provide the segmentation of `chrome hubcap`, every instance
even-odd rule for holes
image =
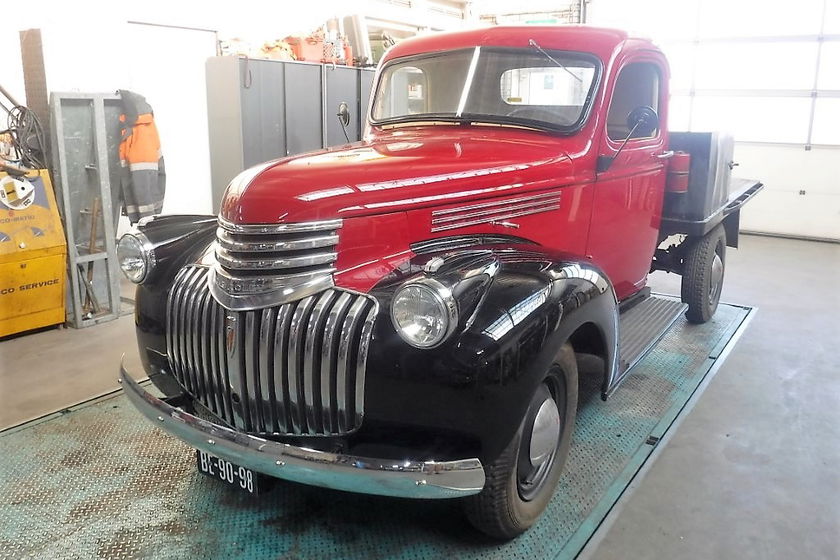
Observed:
[[[553,393],[547,386],[540,390],[540,396],[536,395],[530,409],[532,413],[527,417],[532,418],[530,427],[526,425],[518,455],[517,482],[520,497],[527,502],[536,498],[540,493],[553,468],[560,444],[562,429],[562,421],[565,400],[561,386],[552,380]]]
[[[531,464],[536,468],[546,462],[557,449],[560,431],[560,415],[556,404],[553,398],[547,398],[540,407],[533,424],[530,442],[529,456]]]
[[[718,253],[716,253],[713,260],[711,268],[711,273],[709,293],[709,304],[714,305],[718,300],[721,292],[724,269],[723,262]]]

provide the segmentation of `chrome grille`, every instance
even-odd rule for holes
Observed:
[[[214,296],[226,308],[236,310],[251,310],[296,300],[333,286],[334,264],[337,258],[338,231],[342,224],[342,220],[332,220],[284,224],[232,224],[220,218],[215,249],[216,264],[211,273],[210,286]]]
[[[377,310],[375,299],[338,289],[329,289],[294,302],[258,310],[240,311],[227,310],[216,301],[208,289],[208,268],[190,265],[180,272],[169,295],[167,307],[167,349],[173,373],[187,391],[228,424],[251,433],[290,435],[335,435],[348,433],[360,427],[364,408],[364,382],[367,353]]]
[[[560,192],[553,192],[540,194],[509,198],[464,206],[432,211],[431,232],[438,232],[490,223],[496,223],[518,217],[559,209],[561,196]]]

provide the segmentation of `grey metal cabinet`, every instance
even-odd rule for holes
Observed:
[[[346,130],[350,141],[359,140],[364,127],[375,71],[370,69],[295,62],[251,59],[234,57],[212,57],[207,60],[206,71],[213,204],[216,213],[226,185],[239,171],[268,160],[347,143],[336,115],[341,102],[347,103],[352,116]]]

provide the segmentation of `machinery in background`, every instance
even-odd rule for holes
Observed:
[[[26,171],[13,167],[0,165],[0,185],[0,338],[32,329],[64,323],[65,317],[65,284],[67,248],[48,170],[44,169]]]

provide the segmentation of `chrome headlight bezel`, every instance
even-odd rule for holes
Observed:
[[[146,236],[142,232],[136,231],[125,233],[117,243],[116,251],[117,253],[117,260],[121,271],[130,281],[136,284],[142,284],[145,280],[149,278],[152,270],[156,264],[154,246]],[[136,251],[142,263],[141,273],[132,275],[127,270],[123,265],[123,261],[125,257],[125,248],[127,243],[133,243],[137,244],[131,249]]]
[[[390,312],[392,324],[402,340],[413,347],[421,349],[429,349],[437,347],[444,343],[454,332],[458,324],[458,305],[451,289],[433,278],[424,278],[405,282],[395,292],[391,301]],[[437,335],[430,341],[421,342],[413,338],[406,332],[405,325],[400,324],[395,312],[395,307],[401,294],[409,289],[419,289],[430,295],[437,306],[439,313],[439,319],[445,322],[443,327]]]

